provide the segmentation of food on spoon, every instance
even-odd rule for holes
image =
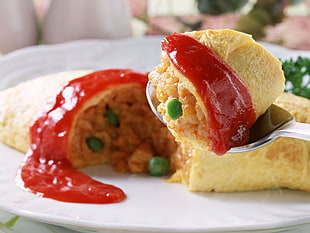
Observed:
[[[37,194],[58,200],[71,202],[102,203],[119,202],[125,198],[123,191],[114,186],[102,184],[74,169],[81,167],[109,162],[119,171],[124,172],[143,173],[148,171],[148,161],[155,156],[161,156],[168,159],[176,149],[175,140],[167,129],[153,114],[149,108],[145,96],[145,88],[148,80],[147,74],[131,70],[119,69],[114,70],[65,72],[42,77],[22,83],[17,86],[0,92],[1,109],[0,114],[0,139],[9,145],[27,154],[19,173],[23,187]]]
[[[177,140],[190,146],[202,149],[208,149],[218,154],[222,154],[226,152],[232,147],[243,145],[247,143],[249,138],[249,130],[257,118],[265,112],[272,103],[283,91],[285,81],[280,61],[269,53],[264,47],[256,43],[249,35],[231,30],[222,29],[191,32],[183,34],[175,33],[165,38],[162,43],[161,63],[149,75],[150,82],[156,89],[156,95],[160,103],[158,111],[167,123],[169,129]]]
[[[176,167],[176,171],[169,182],[179,182],[185,184],[190,191],[224,192],[247,191],[251,191],[276,188],[286,188],[306,191],[310,192],[310,171],[309,167],[310,157],[310,142],[304,140],[288,138],[280,138],[275,141],[265,146],[253,151],[235,154],[226,154],[219,156],[212,152],[198,149],[182,144],[173,158],[173,166]],[[290,94],[284,93],[278,97],[274,103],[287,110],[295,117],[296,121],[304,123],[310,123],[310,100]]]

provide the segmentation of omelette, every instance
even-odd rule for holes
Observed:
[[[212,152],[191,147],[182,143],[172,159],[176,171],[169,181],[183,183],[190,191],[221,192],[251,191],[278,188],[286,188],[306,191],[310,191],[310,142],[305,140],[289,138],[280,138],[267,145],[255,150],[243,153],[229,154],[229,153],[219,156]],[[310,100],[288,93],[284,93],[277,98],[274,103],[290,112],[295,117],[296,121],[303,123],[310,123]]]

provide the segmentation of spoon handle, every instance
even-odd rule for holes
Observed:
[[[277,137],[287,137],[301,139],[305,140],[310,141],[310,124],[296,122],[294,121],[291,122],[283,126],[280,130],[274,131]]]

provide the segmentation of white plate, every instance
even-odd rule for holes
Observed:
[[[15,174],[24,155],[0,143],[0,209],[9,212],[41,221],[65,226],[79,230],[90,230],[104,232],[204,232],[235,231],[260,230],[264,232],[272,232],[295,228],[310,223],[310,193],[287,190],[271,190],[255,192],[218,194],[214,193],[189,193],[183,185],[165,183],[163,179],[142,175],[117,174],[108,165],[91,167],[81,170],[93,177],[106,183],[110,183],[122,188],[127,193],[128,197],[123,203],[103,205],[65,203],[39,197],[21,190],[14,184]],[[17,83],[44,74],[73,69],[131,68],[148,71],[158,64],[161,37],[147,37],[149,38],[132,39],[116,41],[104,41],[100,40],[80,41],[57,45],[40,46],[24,49],[7,55],[0,58],[0,90]],[[274,55],[284,58],[295,57],[299,55],[310,56],[310,51],[293,51],[268,44],[264,44]]]

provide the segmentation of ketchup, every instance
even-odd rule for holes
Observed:
[[[71,81],[61,89],[55,98],[47,104],[45,109],[41,112],[30,128],[30,136],[31,144],[24,161],[19,172],[22,182],[23,188],[43,197],[51,198],[60,201],[78,203],[94,203],[99,204],[120,202],[126,198],[126,194],[119,188],[112,185],[104,184],[80,172],[73,167],[67,158],[70,133],[77,113],[81,110],[87,101],[101,92],[118,85],[133,83],[139,84],[139,87],[145,89],[148,78],[146,73],[140,73],[130,70],[115,69],[113,70],[105,70],[94,72],[77,79]]]
[[[226,153],[232,147],[243,145],[247,143],[250,135],[249,130],[256,120],[256,115],[254,110],[250,93],[246,86],[236,72],[227,65],[213,50],[196,40],[184,34],[175,33],[165,38],[162,42],[162,49],[166,52],[173,65],[186,77],[192,82],[203,102],[208,114],[208,123],[210,150],[219,155]]]

